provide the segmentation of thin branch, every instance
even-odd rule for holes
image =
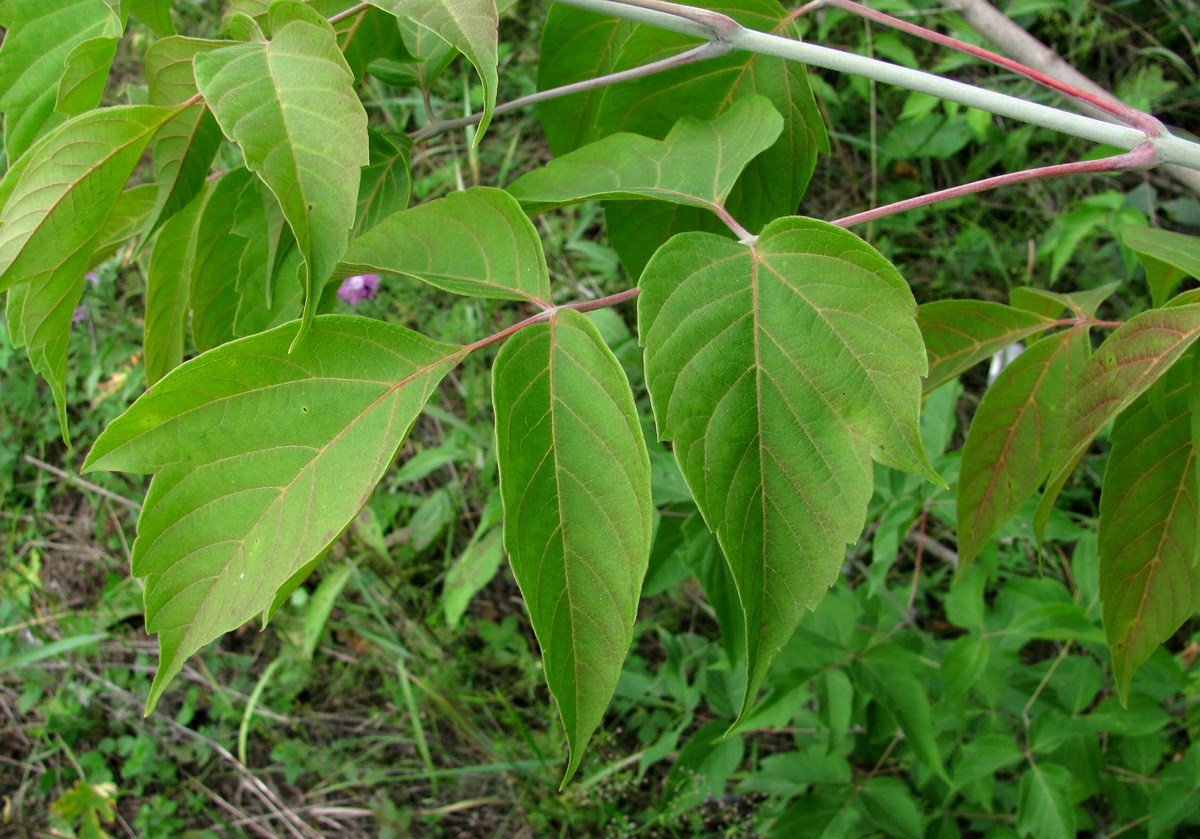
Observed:
[[[1087,104],[1141,130],[1149,137],[1157,137],[1166,131],[1164,125],[1151,115],[1129,106],[1107,95],[1102,95],[1074,86],[1000,54],[870,8],[852,0],[820,0],[821,6],[832,6],[918,37],[982,59],[1027,77],[1049,88]]]
[[[623,5],[668,14],[697,24],[705,28],[712,37],[719,41],[723,41],[735,35],[741,30],[741,26],[733,19],[726,15],[706,9],[683,5],[665,0],[615,0]]]
[[[331,24],[335,24],[343,20],[365,11],[373,5],[368,2],[360,2],[339,13],[330,16],[328,20]]]
[[[629,69],[535,93],[498,105],[493,112],[496,116],[545,101],[582,92],[594,90],[618,83],[648,76],[726,54],[730,49],[728,45],[719,41],[709,41],[701,45],[671,57]],[[483,112],[476,113],[456,119],[435,121],[410,134],[410,139],[419,142],[444,131],[477,124],[483,119]]]
[[[871,58],[793,39],[740,27],[723,39],[730,47],[860,76],[923,93],[1081,138],[1126,149],[1135,149],[1147,140],[1147,135],[1139,129],[1089,117]],[[563,4],[710,40],[711,30],[685,15],[694,8],[655,0],[654,7],[636,6],[616,0],[557,0]],[[1167,134],[1153,139],[1157,163],[1178,163],[1200,171],[1200,144]],[[670,7],[673,12],[659,11]]]
[[[641,290],[637,288],[632,288],[616,294],[594,300],[577,302],[549,308],[500,331],[463,348],[460,354],[464,357],[474,352],[502,341],[519,331],[534,324],[549,321],[559,310],[570,309],[580,312],[586,312],[609,307],[636,298]]]
[[[1084,75],[1066,61],[1054,50],[1036,39],[1010,18],[986,0],[947,0],[946,5],[960,16],[973,29],[1004,52],[1030,66],[1079,88],[1090,91],[1099,96],[1112,96],[1107,90]],[[1200,193],[1200,171],[1168,163],[1164,168],[1166,173],[1195,192]],[[1109,115],[1083,102],[1077,102],[1083,112],[1098,115],[1104,119],[1112,119]]]
[[[959,563],[959,558],[956,552],[924,534],[916,532],[911,532],[906,535],[906,540],[931,555],[945,562],[957,571]]]
[[[81,488],[95,493],[111,500],[122,504],[136,511],[141,511],[142,505],[135,501],[120,495],[31,456],[25,455],[24,460],[37,468],[50,473]]]
[[[937,191],[848,216],[831,222],[839,227],[849,227],[908,210],[1012,184],[1049,177],[1073,174],[1098,173],[1110,173],[1150,168],[1158,157],[1152,140],[1148,140],[1134,150],[1123,154],[1091,161],[1081,161],[1042,167],[996,176],[971,183]]]

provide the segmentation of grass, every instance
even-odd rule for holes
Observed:
[[[830,798],[851,835],[850,813],[880,835],[904,835],[906,803],[887,798],[886,778],[932,789],[902,731],[904,709],[871,680],[872,655],[888,654],[898,683],[936,704],[930,731],[948,761],[962,758],[961,732],[977,728],[1036,748],[1023,708],[1064,739],[1038,755],[1065,765],[1096,746],[1058,718],[1115,712],[1100,682],[1101,655],[1095,642],[1013,634],[1018,616],[1043,603],[1076,603],[1094,628],[1084,551],[1052,553],[1037,576],[1038,557],[1018,533],[980,560],[983,576],[954,582],[908,527],[923,514],[928,542],[949,544],[950,498],[889,477],[872,505],[879,517],[849,558],[847,578],[784,651],[763,704],[739,736],[718,740],[736,699],[736,681],[717,637],[722,605],[709,603],[694,578],[713,558],[711,542],[679,525],[686,550],[656,554],[630,660],[605,727],[571,787],[558,790],[565,746],[515,583],[504,569],[474,597],[460,627],[447,627],[440,595],[447,573],[489,516],[495,484],[488,359],[473,357],[451,376],[401,452],[401,471],[390,474],[330,557],[263,631],[243,626],[190,661],[153,716],[141,711],[158,653],[141,626],[141,584],[127,575],[141,483],[116,473],[87,477],[103,494],[34,461],[74,472],[88,444],[146,386],[139,360],[143,285],[137,267],[116,261],[85,292],[86,319],[72,335],[71,419],[79,450],[64,449],[40,381],[0,334],[0,825],[18,835],[62,835],[112,806],[110,832],[130,836],[410,836],[754,835],[772,817],[800,826]],[[1157,176],[1036,184],[878,223],[869,238],[898,263],[922,299],[948,294],[1004,299],[1013,284],[1050,282],[1050,254],[1065,254],[1057,288],[1086,286],[1094,275],[1137,280],[1137,269],[1111,240],[1112,227],[1138,213],[1181,228],[1199,204]],[[820,84],[834,133],[835,153],[821,161],[803,212],[828,219],[864,207],[875,190],[878,203],[1007,167],[1056,161],[1082,152],[1039,131],[1021,131],[917,102],[901,93],[870,89],[830,77]],[[1164,716],[1161,732],[1126,732],[1117,716],[1092,787],[1073,789],[1077,805],[1097,829],[1145,835],[1138,819],[1175,776],[1155,777],[1193,752],[1195,677],[1184,657],[1163,652],[1148,669],[1159,687],[1134,699]],[[1195,60],[1187,57],[1183,8],[1161,0],[1162,18],[1132,19],[1140,7],[1062,5],[1028,22],[1099,76],[1127,79],[1147,54],[1176,87],[1159,95],[1165,112],[1184,121],[1195,98]],[[465,185],[501,183],[548,158],[532,112],[499,119],[478,150],[464,131],[445,135],[419,150],[414,160],[414,200],[428,200]],[[557,295],[572,299],[617,291],[628,284],[604,241],[600,208],[587,206],[538,218]],[[513,313],[482,301],[447,297],[392,278],[377,298],[356,310],[453,341],[471,341],[507,322]],[[968,826],[1010,824],[1017,794],[1016,770],[960,799],[920,799],[928,820]],[[524,2],[504,20],[503,100],[532,91],[540,7]],[[905,133],[926,116],[967,134],[964,151],[902,159]],[[978,623],[992,646],[972,703],[953,692],[959,642]],[[455,66],[434,93],[433,107],[450,114],[472,108],[472,78]],[[636,383],[640,376],[628,309],[601,321]],[[372,89],[387,122],[405,126],[424,105],[380,86]],[[861,22],[825,19],[823,39],[864,48]],[[182,4],[189,33],[211,28],[219,3]],[[1131,282],[1119,306],[1140,306],[1144,293]],[[1196,626],[1187,626],[1170,650],[1196,643]],[[942,418],[953,430],[970,392]],[[1084,531],[1063,516],[1058,529],[1078,541]],[[875,33],[873,45],[899,55],[900,46]],[[1153,43],[1150,53],[1132,54],[1129,43]],[[927,65],[934,57],[918,45],[913,59]],[[880,151],[865,144],[874,124]],[[1091,490],[1076,493],[1085,513]]]

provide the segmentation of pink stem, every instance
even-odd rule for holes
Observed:
[[[725,14],[665,0],[616,0],[622,4],[672,15],[695,22],[711,30],[716,40],[723,41],[737,34],[741,29],[741,25]]]
[[[549,321],[559,310],[570,309],[580,312],[587,312],[620,304],[638,296],[641,290],[635,287],[616,294],[594,300],[577,302],[549,308],[500,331],[463,348],[461,355],[464,356],[504,340],[522,329],[537,323]]]
[[[1152,116],[1115,100],[1077,88],[1005,56],[869,8],[851,0],[816,0],[798,9],[797,14],[805,12],[816,5],[831,5],[852,13],[948,47],[970,54],[1018,73],[1064,94],[1088,103],[1141,130],[1149,137],[1161,136],[1165,130],[1161,122]]]
[[[1130,152],[1096,160],[1052,165],[1001,175],[919,196],[859,213],[836,220],[831,223],[841,227],[850,227],[911,209],[1016,183],[1061,175],[1117,172],[1149,168],[1157,161],[1157,150],[1151,142],[1147,141]]]
[[[739,223],[728,211],[723,205],[714,203],[712,206],[712,210],[725,225],[731,230],[741,243],[746,244],[751,244],[758,238]]]

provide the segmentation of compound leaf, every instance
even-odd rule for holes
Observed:
[[[363,506],[441,378],[460,358],[460,347],[439,343],[399,327],[363,318],[331,315],[314,319],[307,338],[288,354],[299,327],[296,322],[221,346],[174,369],[102,432],[83,468],[154,474],[141,516],[133,552],[133,574],[145,578],[146,629],[159,635],[161,659],[146,707],[151,710],[188,655],[272,606],[276,592],[329,547]]]
[[[119,17],[105,0],[5,0],[0,6],[0,25],[7,29],[0,51],[0,109],[4,114],[4,142],[9,162],[15,161],[45,132],[63,122],[66,116],[55,112],[60,80],[64,75],[69,56],[79,45],[93,38],[119,37],[123,28]]]
[[[724,550],[740,597],[748,651],[748,681],[742,712],[746,713],[775,653],[790,638],[805,609],[814,607],[837,576],[848,545],[859,537],[872,491],[874,461],[940,481],[929,465],[918,433],[920,386],[926,367],[911,291],[890,263],[857,236],[823,222],[789,217],[770,224],[752,247],[706,233],[682,233],[663,246],[642,275],[639,314],[647,380],[660,438],[670,440],[694,498]]]
[[[502,190],[477,186],[391,215],[352,243],[334,276],[335,280],[364,273],[381,272],[404,274],[456,294],[528,301],[547,306],[550,300],[549,275],[539,235],[515,198]]]
[[[476,142],[484,134],[490,121],[496,102],[498,83],[498,35],[499,19],[496,0],[369,0],[372,4],[396,15],[406,17],[434,33],[464,55],[477,71],[483,84],[484,96],[484,111],[476,136]]]
[[[566,309],[546,323],[525,328],[508,340],[495,360],[494,380],[500,483],[505,515],[505,544],[543,654],[547,682],[557,702],[571,750],[564,783],[572,777],[613,693],[630,645],[641,585],[648,564],[653,515],[649,460],[630,387],[621,366],[587,317]]]
[[[1086,329],[1077,327],[1038,341],[1009,364],[985,394],[974,417],[963,449],[957,501],[958,523],[958,552],[961,563],[970,563],[984,545],[1031,498],[1049,473],[1049,458],[1057,446],[1060,411],[1073,378],[1079,374],[1089,351]]]
[[[921,305],[917,318],[925,344],[929,362],[929,374],[924,383],[924,392],[929,392],[1011,344],[1054,326],[1055,320],[1035,313],[992,302],[965,300],[942,300]]]
[[[194,61],[196,82],[226,135],[240,145],[248,167],[260,177],[276,196],[299,245],[307,271],[307,294],[303,322],[310,323],[325,285],[346,248],[355,217],[361,168],[369,162],[367,116],[353,86],[353,74],[339,50],[331,24],[313,10],[297,2],[276,2],[270,7],[271,39],[241,43],[197,55]]]
[[[1069,476],[1098,433],[1119,414],[1152,386],[1187,350],[1200,335],[1200,303],[1169,308],[1149,310],[1134,317],[1112,332],[1083,367],[1062,413],[1060,439],[1051,459],[1048,485],[1035,515],[1034,530],[1040,540],[1054,502]]]
[[[783,128],[783,120],[770,101],[761,96],[753,95],[741,98],[715,118],[709,121],[686,117],[678,122],[664,140],[624,133],[611,135],[556,159],[516,180],[508,189],[532,214],[579,201],[601,198],[652,198],[711,209],[722,207],[746,165],[776,141]]]
[[[1197,487],[1196,450],[1192,432],[1193,418],[1189,403],[1195,394],[1193,380],[1194,360],[1191,354],[1180,360],[1159,382],[1118,417],[1109,440],[1112,447],[1105,473],[1101,497],[1098,539],[1100,593],[1105,634],[1112,653],[1114,676],[1121,697],[1127,700],[1132,676],[1153,651],[1195,613],[1200,585],[1200,540],[1197,529]]]

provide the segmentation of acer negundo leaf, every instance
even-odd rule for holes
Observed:
[[[65,386],[68,341],[75,307],[81,297],[84,273],[91,265],[91,256],[106,241],[108,218],[123,194],[123,189],[152,137],[176,112],[152,106],[125,106],[92,111],[74,117],[42,138],[8,170],[0,186],[0,290],[9,289],[6,311],[12,343],[25,348],[34,367],[50,383],[64,440],[68,441]]]
[[[721,209],[745,167],[776,140],[783,128],[783,120],[770,101],[760,95],[743,96],[711,120],[682,117],[662,141],[632,133],[613,134],[554,159],[544,167],[527,173],[507,188],[531,215],[584,200],[649,198],[712,209]]]
[[[873,460],[941,482],[926,458],[917,425],[926,360],[915,318],[916,304],[905,281],[884,257],[852,233],[812,219],[786,218],[769,224],[755,243],[746,246],[708,233],[682,233],[657,251],[641,278],[637,312],[648,386],[660,439],[669,440],[697,504],[725,552],[741,603],[747,647],[748,677],[740,714],[746,714],[774,656],[793,633],[804,611],[816,605],[837,576],[847,548],[861,533],[873,484]]]
[[[585,315],[561,309],[546,322],[529,326],[508,339],[495,360],[493,385],[501,494],[504,506],[504,542],[542,652],[547,682],[558,706],[571,751],[563,783],[570,781],[616,687],[632,638],[641,587],[648,563],[653,519],[649,459],[628,380],[615,356]]]
[[[1040,541],[1055,500],[1075,467],[1102,429],[1151,387],[1188,349],[1200,336],[1200,304],[1192,304],[1149,310],[1133,317],[1111,333],[1090,358],[1081,371],[1062,414],[1062,426],[1058,444],[1051,456],[1049,478],[1034,520],[1034,533]]]
[[[355,275],[384,272],[409,276],[452,293],[498,299],[527,301],[543,307],[550,305],[550,281],[542,244],[535,228],[516,200],[502,189],[475,187],[392,214],[363,235],[354,240],[332,276],[335,282]]]
[[[499,18],[496,0],[369,0],[371,4],[397,15],[406,17],[432,32],[466,57],[478,72],[484,90],[484,107],[483,116],[478,126],[475,143],[482,137],[490,122],[495,105],[499,81],[498,72],[498,34]]]
[[[1196,432],[1198,399],[1196,379],[1196,353],[1194,349],[1181,357],[1161,379],[1118,417],[1109,439],[1112,449],[1104,472],[1098,529],[1099,579],[1103,624],[1112,659],[1114,680],[1123,703],[1128,701],[1133,673],[1200,608],[1200,538],[1198,508]]]
[[[295,586],[362,508],[442,377],[462,358],[464,350],[389,324],[360,317],[332,315],[315,319],[305,338],[288,353],[301,324],[295,322],[220,346],[171,371],[101,433],[83,469],[153,473],[133,549],[133,575],[145,578],[146,629],[159,635],[161,662],[146,705],[149,712],[186,659],[203,645],[260,614],[270,614],[282,589]]]
[[[994,384],[988,388],[973,418],[962,452],[957,501],[957,545],[960,562],[964,568],[1006,523],[1034,496],[1050,470],[1050,457],[1057,446],[1062,406],[1090,352],[1087,328],[1078,325],[1063,332],[1041,338],[1006,367]]]

